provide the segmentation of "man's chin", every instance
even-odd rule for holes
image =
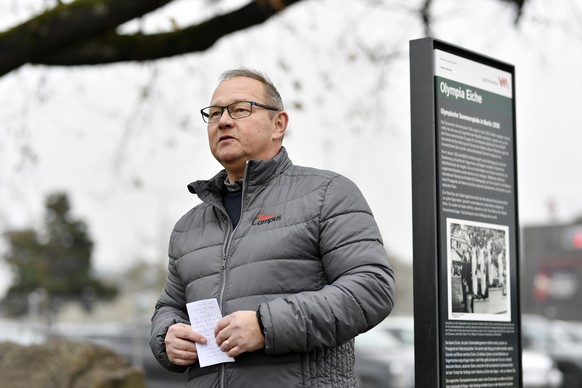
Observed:
[[[243,158],[243,154],[239,151],[233,150],[219,150],[215,155],[215,157],[222,165],[226,167],[226,166],[231,164],[235,164]]]

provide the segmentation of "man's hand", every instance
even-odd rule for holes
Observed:
[[[205,344],[206,340],[203,336],[193,331],[190,325],[182,323],[178,323],[169,327],[168,331],[165,337],[166,352],[170,361],[171,362],[176,365],[185,366],[195,363],[198,359],[195,343]]]
[[[227,352],[229,356],[234,357],[246,352],[250,352],[261,349],[265,346],[265,340],[260,330],[256,314],[256,311],[238,311],[222,318],[218,323],[215,329],[215,334],[217,343],[223,351]]]

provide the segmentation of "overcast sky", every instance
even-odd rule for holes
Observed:
[[[165,262],[168,237],[176,220],[199,201],[185,190],[188,182],[213,176],[220,167],[208,150],[205,127],[198,110],[207,104],[222,70],[243,65],[264,70],[279,87],[291,119],[285,144],[294,163],[335,170],[357,182],[372,207],[392,257],[408,261],[412,260],[412,242],[408,40],[424,37],[421,23],[410,14],[410,1],[386,1],[387,5],[374,8],[371,1],[351,0],[302,2],[262,25],[222,39],[209,51],[143,65],[129,64],[80,68],[52,68],[26,66],[0,79],[0,230],[39,224],[45,195],[58,189],[70,193],[74,215],[85,219],[96,242],[94,262],[97,271],[121,270],[138,260]],[[582,84],[582,5],[572,0],[549,2],[541,0],[530,1],[520,26],[514,28],[512,9],[500,1],[486,0],[465,2],[436,0],[433,37],[516,65],[516,82],[519,213],[522,225],[569,221],[582,215],[582,185],[580,181],[582,130],[579,118]],[[140,26],[150,30],[171,28],[170,15],[180,26],[213,11],[210,2],[183,0],[155,17],[144,20]],[[8,14],[22,21],[31,11],[25,4],[47,4],[42,0],[2,3],[0,30],[15,22],[3,17]],[[126,30],[136,29],[136,23],[129,23]]]

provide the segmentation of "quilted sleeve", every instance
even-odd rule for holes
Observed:
[[[323,268],[328,284],[318,291],[304,292],[276,299],[260,305],[259,311],[265,330],[266,352],[275,354],[296,351],[302,352],[337,346],[368,330],[383,320],[392,310],[394,303],[394,277],[379,230],[371,211],[361,192],[353,182],[342,176],[335,176],[327,185],[320,212],[319,247]]]
[[[175,260],[170,257],[169,264],[169,270],[166,284],[156,304],[154,313],[152,317],[150,344],[151,349],[158,362],[164,367],[169,370],[177,372],[182,372],[186,370],[187,366],[179,366],[170,362],[166,352],[164,339],[169,327],[176,323],[184,323],[189,324],[187,313],[185,309],[186,302],[185,301],[184,289],[176,272],[174,265]]]

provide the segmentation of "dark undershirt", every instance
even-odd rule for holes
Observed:
[[[223,196],[222,201],[225,208],[234,228],[236,227],[240,219],[241,211],[242,189],[242,182],[235,182],[235,184],[226,184],[227,190],[226,194]]]

